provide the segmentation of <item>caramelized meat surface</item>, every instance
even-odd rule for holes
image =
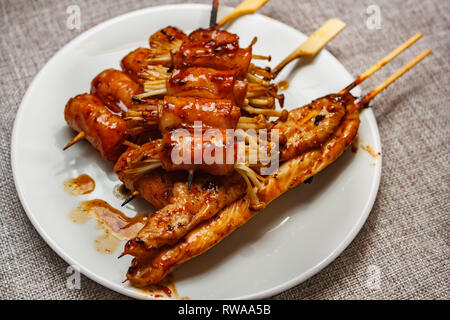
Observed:
[[[222,178],[215,177],[208,175],[200,175],[195,178],[189,191],[186,182],[180,182],[175,184],[170,204],[155,212],[148,219],[142,230],[138,233],[137,237],[131,240],[126,244],[124,253],[139,256],[147,255],[153,252],[158,248],[170,244],[174,244],[188,232],[201,222],[209,219],[225,207],[244,196],[246,191],[246,185],[242,179],[237,173],[230,177]]]
[[[345,102],[338,96],[327,96],[315,100],[310,104],[294,110],[290,112],[286,122],[279,121],[273,128],[279,131],[286,141],[283,145],[280,146],[281,156],[280,161],[288,160],[308,150],[321,147],[336,130],[345,115]]]
[[[233,101],[238,106],[242,105],[246,95],[247,89],[247,85],[245,81],[237,80],[237,70],[217,70],[210,68],[205,68],[195,67],[197,68],[175,69],[167,82],[167,95],[172,96],[185,96],[205,98],[216,99],[228,99]]]
[[[127,55],[123,58],[121,62],[121,66],[122,70],[132,77],[134,81],[138,82],[138,83],[142,81],[141,77],[145,72],[149,64],[148,58],[149,60],[151,50],[147,48],[138,48]]]
[[[170,26],[165,28],[164,28],[155,33],[150,37],[149,42],[151,52],[150,57],[154,59],[154,63],[162,65],[166,67],[171,67],[173,64],[171,57],[172,52],[178,51],[181,46],[182,46],[183,42],[188,41],[187,35],[179,29]],[[160,57],[164,57],[163,59],[159,60]]]
[[[95,95],[109,108],[114,112],[119,113],[123,112],[134,103],[132,97],[142,92],[142,89],[139,84],[134,81],[129,75],[121,71],[113,69],[107,69],[99,74],[92,80],[91,87],[91,94]]]
[[[184,236],[183,240],[173,245],[165,247],[150,255],[140,256],[134,259],[127,273],[127,279],[135,286],[140,287],[159,282],[177,266],[205,252],[221,241],[233,231],[241,226],[254,216],[257,212],[250,210],[249,201],[247,197],[234,202],[212,218],[200,224]],[[359,109],[351,103],[346,103],[344,116],[335,130],[325,143],[316,149],[312,149],[284,162],[273,176],[268,177],[263,187],[258,194],[259,199],[267,204],[288,190],[298,185],[323,170],[340,156],[352,142],[356,136],[359,126]],[[290,127],[293,122],[287,122],[283,124]],[[344,101],[351,100],[351,97],[344,97]],[[283,126],[280,122],[279,127]]]
[[[252,48],[243,49],[239,47],[239,39],[237,35],[222,30],[208,29],[200,29],[190,33],[188,41],[184,41],[179,50],[173,53],[173,66],[177,68],[196,67],[207,67],[222,70],[226,70],[237,69],[239,77],[243,77],[247,73],[252,57]]]
[[[78,132],[84,131],[86,138],[94,148],[98,150],[104,159],[110,161],[115,161],[124,150],[123,142],[125,141],[127,127],[124,121],[118,116],[112,113],[96,96],[89,94],[81,94],[69,100],[65,108],[65,119],[69,126]]]
[[[147,159],[158,158],[158,153],[161,147],[161,140],[157,140],[146,143],[139,148],[130,148],[120,156],[114,167],[114,172],[118,175],[119,179],[123,182],[126,188],[132,191],[137,191],[141,197],[153,205],[157,210],[169,204],[169,201],[172,196],[172,190],[175,183],[181,181],[186,181],[187,175],[185,172],[167,172],[160,168],[148,171],[143,174],[135,173],[128,173],[125,169],[133,168],[133,164],[137,162],[143,162]]]
[[[235,129],[241,115],[240,109],[229,100],[215,99],[207,99],[187,97],[172,97],[166,96],[163,104],[159,111],[159,126],[161,133],[165,133],[166,131],[182,127],[192,127],[195,121],[201,121],[203,126],[208,128]]]
[[[168,171],[186,170],[187,171],[198,171],[217,176],[229,176],[234,170],[234,165],[236,154],[234,138],[227,137],[225,130],[214,129],[210,129],[210,131],[198,136],[192,133],[185,131],[181,132],[178,130],[166,132],[163,136],[160,158],[163,168]],[[227,159],[227,151],[232,155],[233,159]]]

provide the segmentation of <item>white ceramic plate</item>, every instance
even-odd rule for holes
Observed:
[[[110,255],[99,254],[94,248],[93,242],[98,233],[93,224],[79,225],[71,222],[67,215],[81,201],[100,198],[119,209],[121,201],[113,196],[112,189],[120,182],[112,172],[112,165],[103,161],[87,142],[81,142],[64,153],[61,148],[75,135],[64,121],[63,112],[65,104],[70,97],[89,90],[90,81],[102,70],[113,67],[118,68],[122,57],[138,46],[146,46],[149,35],[166,25],[174,25],[187,32],[208,25],[210,6],[189,4],[154,7],[130,13],[105,22],[82,34],[59,51],[38,74],[25,95],[16,118],[12,142],[12,163],[16,187],[25,210],[38,232],[57,253],[70,264],[78,265],[84,275],[113,290],[132,297],[148,299],[149,295],[122,282],[131,258],[116,259],[120,250]],[[348,151],[308,185],[304,184],[280,197],[261,213],[211,250],[185,264],[174,272],[179,295],[193,299],[262,298],[277,294],[298,284],[315,274],[336,258],[349,244],[360,230],[373,205],[379,184],[381,169],[381,156],[374,160],[365,150],[355,153]],[[313,60],[290,65],[279,77],[290,81],[286,102],[289,109],[303,105],[320,96],[338,91],[354,79],[330,53],[323,51]],[[259,40],[254,49],[255,53],[272,55],[272,67],[306,39],[305,35],[284,24],[264,16],[256,14],[240,18],[227,29],[240,35],[241,45],[246,46],[255,35]],[[361,116],[359,143],[369,145],[376,151],[382,151],[376,122],[372,110],[365,110]],[[84,173],[89,175],[97,181],[94,193],[79,197],[66,195],[62,187],[64,181]],[[130,216],[149,207],[139,199],[123,211]],[[223,16],[232,9],[222,7],[218,16]],[[367,61],[368,66],[374,61]]]

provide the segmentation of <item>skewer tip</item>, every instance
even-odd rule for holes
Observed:
[[[78,142],[84,139],[85,137],[85,132],[82,131],[76,135],[63,149],[64,152],[66,150]]]
[[[123,207],[130,202],[140,194],[138,191],[134,191],[121,205],[121,207]]]
[[[212,6],[210,18],[210,27],[212,28],[216,28],[218,24],[217,23],[217,16],[219,4],[220,1],[218,0],[212,0]]]
[[[132,195],[128,197],[121,205],[121,207],[123,207],[133,200],[135,197],[136,196]]]
[[[191,190],[191,188],[194,176],[194,170],[190,169],[192,170],[189,170],[188,179],[188,190]]]

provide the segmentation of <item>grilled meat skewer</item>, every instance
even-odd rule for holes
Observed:
[[[359,112],[374,97],[428,55],[431,51],[427,49],[358,102],[349,92],[353,85],[349,86],[338,94],[331,95],[315,100],[326,105],[338,104],[345,107],[345,114],[332,135],[319,147],[307,150],[284,162],[276,172],[265,180],[263,188],[258,190],[258,199],[267,204],[289,189],[294,187],[321,171],[336,160],[354,140],[359,127]],[[249,198],[248,196],[227,207],[211,219],[200,224],[186,235],[183,240],[174,245],[163,248],[156,253],[135,257],[126,277],[134,286],[143,286],[159,282],[178,265],[206,251],[219,242],[234,230],[241,226],[257,213],[250,209]],[[371,75],[388,61],[383,60],[380,66],[372,70]],[[290,126],[293,124],[289,121],[280,125]],[[319,140],[322,133],[318,132]],[[294,152],[300,149],[293,148]],[[298,115],[303,113],[299,110]],[[326,99],[329,103],[324,103]],[[389,60],[393,59],[392,55]]]

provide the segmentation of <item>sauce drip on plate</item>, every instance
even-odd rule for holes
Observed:
[[[64,184],[64,190],[68,193],[74,196],[76,196],[88,194],[95,190],[95,181],[89,176],[85,174],[83,174],[78,177],[67,180]]]
[[[277,85],[278,90],[283,91],[287,90],[289,87],[289,82],[284,80],[282,81],[280,81]]]
[[[104,230],[104,234],[98,237],[95,241],[95,245],[97,250],[102,253],[112,253],[117,249],[121,241],[130,239],[136,236],[139,231],[144,225],[147,218],[147,214],[141,214],[134,217],[130,218],[125,215],[120,211],[114,208],[103,200],[96,199],[94,200],[86,201],[79,204],[78,207],[69,214],[69,218],[75,223],[85,223],[92,218],[97,220],[99,229]]]
[[[144,293],[148,294],[150,297],[157,298],[170,298],[182,300],[189,300],[189,297],[180,297],[178,294],[175,283],[174,276],[170,274],[164,278],[159,284],[149,286],[143,289]]]
[[[370,154],[374,159],[379,158],[377,157],[381,155],[381,153],[379,152],[375,152],[371,146],[367,145],[368,146],[361,145],[361,148]]]
[[[118,199],[122,200],[126,200],[131,194],[130,190],[127,189],[124,185],[125,184],[119,184],[115,186],[113,190],[113,195]]]
[[[128,217],[120,211],[116,209],[106,202],[98,199],[82,202],[68,215],[72,222],[79,224],[83,224],[92,219],[97,220],[97,229],[105,231],[95,239],[95,247],[98,252],[105,254],[110,254],[115,252],[119,247],[123,240],[128,240],[135,237],[145,224],[147,219],[147,214],[140,214],[132,218]],[[169,275],[159,284],[149,286],[142,291],[154,298],[190,299],[186,297],[179,297],[173,276]]]

